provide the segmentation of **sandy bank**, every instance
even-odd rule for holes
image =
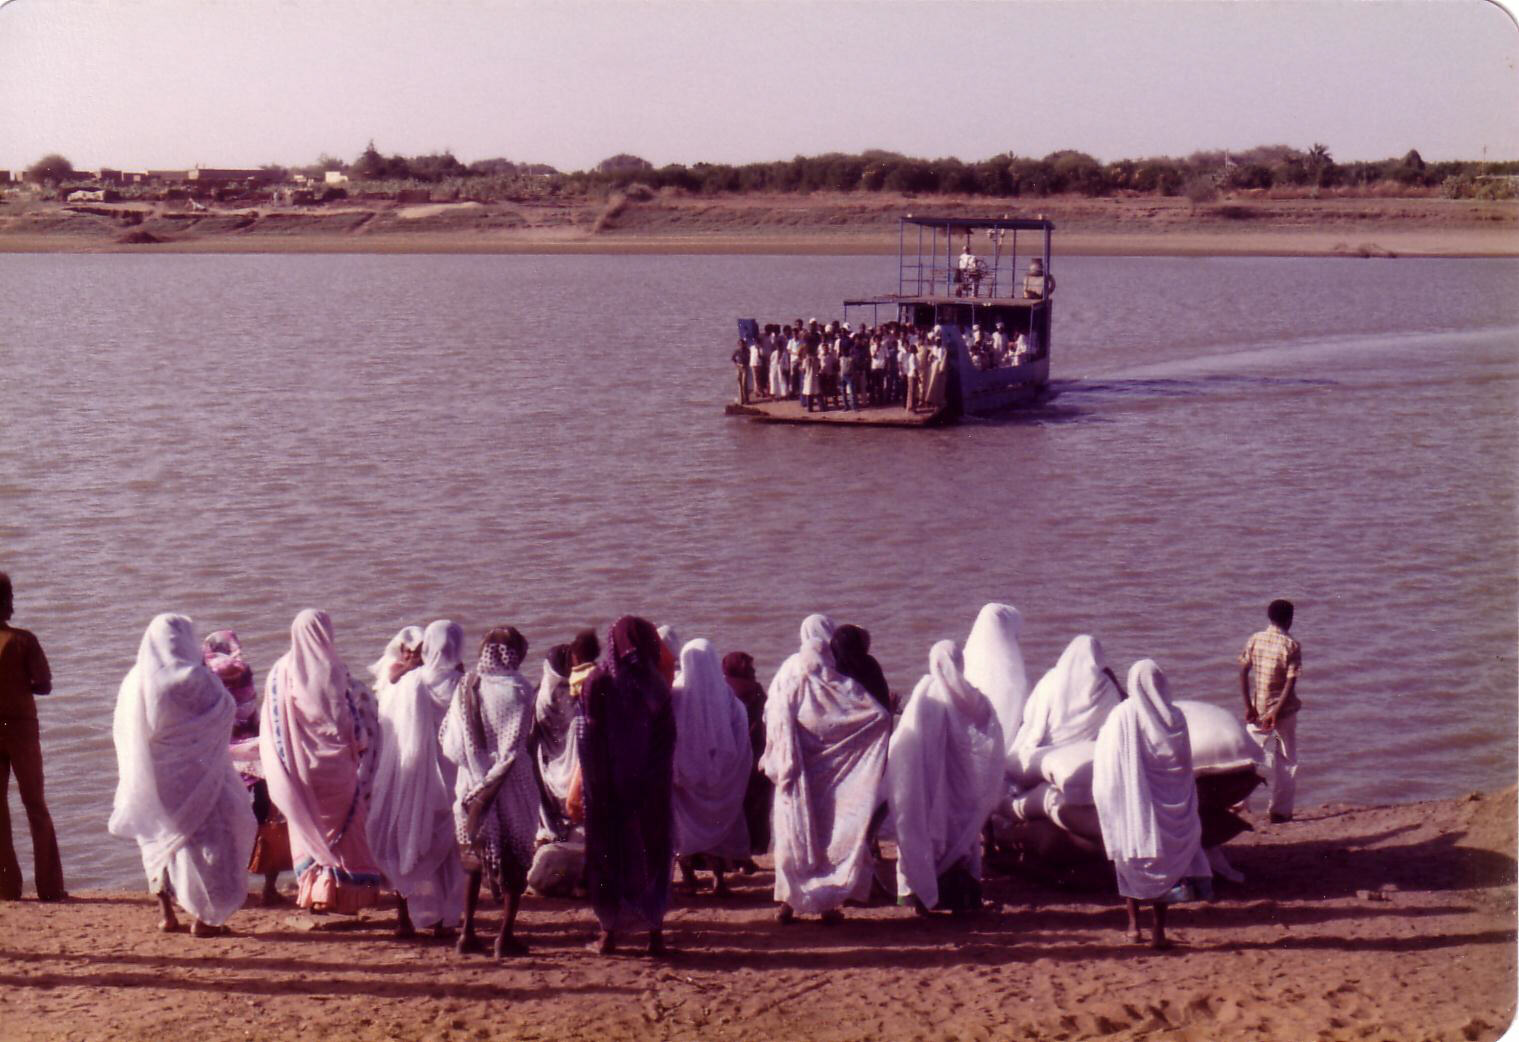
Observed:
[[[1056,250],[1062,255],[1519,256],[1519,204],[1435,199],[1230,199],[1202,206],[1164,198],[1001,200],[846,195],[695,197],[661,195],[642,200],[397,205],[383,202],[300,209],[226,208],[190,212],[177,203],[128,203],[74,206],[12,200],[0,207],[0,252],[621,253],[895,254],[898,242],[898,217],[905,213],[1045,215],[1057,223]]]
[[[1287,826],[1265,826],[1230,843],[1230,857],[1249,878],[1211,903],[1182,906],[1172,916],[1175,951],[1154,954],[1125,942],[1117,896],[1100,872],[1085,872],[1061,888],[1016,876],[994,879],[988,892],[1002,907],[973,922],[916,920],[895,906],[853,910],[842,927],[773,924],[769,873],[739,880],[739,895],[723,903],[707,895],[679,899],[667,925],[680,954],[665,963],[628,955],[606,960],[584,952],[592,916],[579,904],[528,897],[519,934],[534,948],[530,957],[505,964],[456,957],[446,945],[394,942],[389,910],[321,926],[288,910],[245,909],[232,920],[236,936],[207,940],[153,932],[153,907],[145,893],[90,893],[60,905],[0,904],[5,939],[0,974],[0,1033],[6,1040],[163,1038],[166,1025],[191,1038],[668,1039],[1236,1039],[1496,1039],[1513,1019],[1515,1002],[1515,796],[1504,794],[1398,807],[1317,807]]]

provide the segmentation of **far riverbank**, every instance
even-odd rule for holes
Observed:
[[[838,194],[697,196],[663,193],[646,197],[504,203],[353,201],[321,207],[216,207],[195,211],[179,200],[72,204],[12,198],[0,205],[0,252],[383,253],[502,253],[894,255],[898,247],[898,217],[911,212],[966,216],[1045,216],[1056,223],[1055,252],[1068,256],[1218,256],[1519,257],[1519,202],[1402,198],[1275,199],[1235,196],[1199,206],[1180,198],[1052,198],[997,200]]]

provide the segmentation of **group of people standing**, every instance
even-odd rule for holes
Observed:
[[[769,324],[756,336],[740,339],[733,353],[740,403],[797,399],[804,410],[859,409],[868,406],[900,406],[910,411],[934,411],[945,406],[951,380],[951,349],[940,326],[919,330],[894,321],[873,328],[862,322],[857,328],[846,322],[797,321],[792,325]],[[1019,365],[1035,356],[1027,333],[1011,334],[1000,320],[988,331],[977,325],[959,331],[972,367],[983,370]]]
[[[1063,705],[1084,704],[1053,689],[1112,684],[1121,703],[1104,714],[1092,766],[1092,787],[1102,838],[1135,929],[1139,901],[1156,903],[1155,943],[1163,941],[1164,903],[1181,880],[1206,873],[1185,720],[1153,660],[1136,662],[1122,686],[1107,669],[1074,670],[1067,660],[1096,641],[1080,636],[1031,695],[1019,644],[1022,617],[1010,605],[984,606],[963,644],[943,639],[930,647],[924,673],[904,700],[892,692],[862,628],[813,614],[802,621],[798,646],[762,688],[751,657],[624,615],[600,639],[593,629],[549,649],[536,688],[522,672],[529,642],[511,625],[491,628],[466,665],[463,629],[447,619],[399,631],[372,667],[373,689],[355,680],[339,655],[326,612],[303,610],[292,623],[289,647],[268,670],[261,704],[240,641],[227,629],[197,639],[191,619],[170,613],[152,619],[119,691],[112,731],[121,773],[108,830],[136,842],[166,930],[177,929],[176,904],[192,916],[191,933],[212,936],[246,900],[249,869],[265,876],[265,901],[283,901],[273,882],[280,871],[294,871],[297,905],[317,912],[354,913],[378,903],[383,887],[398,895],[397,934],[458,932],[459,951],[482,950],[474,924],[482,884],[506,907],[492,950],[497,957],[525,952],[514,923],[525,890],[587,894],[600,928],[593,949],[613,953],[628,932],[643,932],[650,954],[664,952],[663,922],[676,869],[694,891],[697,871],[711,871],[720,895],[726,871],[753,871],[756,854],[771,853],[779,923],[813,915],[829,924],[880,889],[921,915],[980,908],[983,836],[990,815],[1009,795],[1009,766],[1060,735]],[[1291,605],[1272,603],[1272,628],[1250,639],[1240,670],[1254,729],[1278,732],[1291,712],[1301,650],[1285,633]],[[881,836],[897,841],[894,885],[877,872]],[[21,641],[0,621],[0,665]],[[39,844],[39,895],[49,857]]]

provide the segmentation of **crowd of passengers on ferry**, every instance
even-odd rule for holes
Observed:
[[[731,358],[736,370],[739,403],[795,400],[808,412],[836,409],[858,410],[866,406],[899,406],[910,411],[935,411],[945,407],[950,351],[940,325],[919,329],[894,320],[877,326],[799,318],[790,324],[767,323],[756,336],[740,337]],[[998,320],[989,331],[978,324],[958,329],[972,369],[987,370],[1016,366],[1040,356],[1041,346],[1025,332],[1012,333]],[[1025,299],[1039,299],[1055,285],[1037,260],[1031,265],[1023,286]]]

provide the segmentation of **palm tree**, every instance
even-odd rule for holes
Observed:
[[[1309,173],[1311,181],[1316,185],[1323,186],[1326,182],[1329,172],[1334,168],[1334,162],[1327,146],[1320,143],[1314,143],[1309,150],[1305,159],[1305,165]]]

